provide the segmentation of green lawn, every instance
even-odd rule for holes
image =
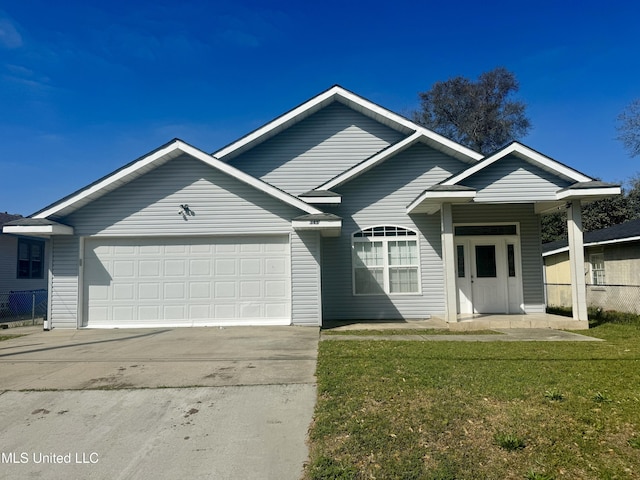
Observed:
[[[640,323],[626,325],[604,324],[591,329],[587,334],[607,340],[603,342],[522,343],[341,341],[321,342],[318,363],[318,402],[310,436],[310,462],[305,471],[305,479],[627,479],[640,478]]]

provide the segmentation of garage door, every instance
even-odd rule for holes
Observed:
[[[93,327],[185,326],[210,325],[275,325],[291,323],[290,304],[290,252],[288,236],[263,236],[259,237],[218,237],[183,239],[86,239],[83,278],[84,312],[83,325]]]

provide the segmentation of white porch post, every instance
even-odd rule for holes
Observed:
[[[446,311],[445,316],[445,320],[450,323],[457,322],[456,276],[455,261],[455,249],[453,225],[452,214],[452,205],[444,202],[441,206],[441,224],[442,246],[443,268],[444,275],[445,305]]]
[[[570,201],[567,207],[568,236],[569,244],[569,255],[571,277],[573,320],[588,321],[586,299],[586,290],[584,264],[584,257],[583,234],[581,210],[581,204],[579,199]]]

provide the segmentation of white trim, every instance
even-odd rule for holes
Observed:
[[[47,313],[48,329],[51,330],[53,329],[52,314],[52,308],[53,300],[52,302],[53,282],[53,239],[47,243],[46,249],[49,249],[48,254],[47,289],[48,298],[47,299]],[[43,324],[43,330],[45,327]]]
[[[406,213],[410,213],[417,208],[426,200],[432,199],[437,201],[436,204],[447,203],[466,203],[474,199],[476,195],[477,191],[440,191],[426,190],[407,207]],[[430,213],[435,213],[438,209],[436,205],[432,212],[431,209],[425,209]]]
[[[85,288],[84,281],[85,259],[85,237],[81,236],[79,239],[78,268],[77,305],[77,328],[83,327],[83,325],[85,314],[85,308],[84,301],[85,297],[84,292]]]
[[[113,324],[103,323],[93,323],[89,326],[80,327],[79,329],[116,329],[139,328],[177,328],[208,327],[243,326],[288,326],[293,324],[290,318],[282,318],[280,319],[269,319],[262,321],[251,322],[234,320],[224,321],[225,320],[217,321],[210,320],[206,321],[200,321],[186,320],[182,322],[177,321],[164,323],[163,322],[153,323],[137,322]]]
[[[505,221],[503,222],[470,222],[454,223],[452,228],[455,236],[455,228],[462,226],[489,226],[512,225],[516,226],[516,234],[496,235],[460,235],[460,237],[487,237],[491,236],[500,237],[516,236],[520,237],[520,221]]]
[[[589,259],[588,261],[590,274],[591,286],[600,286],[606,284],[606,272],[604,252],[600,251],[598,252],[594,252],[589,254]],[[602,271],[603,281],[599,282],[595,273]],[[602,263],[602,268],[595,268],[594,265],[598,263]],[[595,262],[594,257],[600,257]]]
[[[423,136],[421,132],[416,132],[411,135],[390,146],[367,160],[345,171],[327,182],[316,188],[316,190],[330,190],[340,186],[357,176],[369,170],[390,157],[404,150],[419,141]]]
[[[422,133],[425,137],[472,160],[479,160],[483,155],[448,139],[380,106],[365,99],[341,87],[336,85],[268,123],[240,139],[217,151],[212,154],[221,160],[233,154],[238,154],[252,145],[272,136],[308,116],[333,101],[341,100],[348,106],[354,107],[362,113],[383,123],[392,124],[399,129]]]
[[[422,295],[421,261],[420,242],[420,236],[417,230],[399,225],[391,224],[383,224],[366,227],[352,232],[351,237],[351,263],[352,285],[352,294],[357,297],[376,296],[409,296]],[[376,268],[382,268],[383,274],[383,293],[356,293],[355,256],[354,247],[356,243],[371,243],[380,241],[383,245],[383,264]],[[389,265],[389,256],[388,243],[394,241],[402,241],[404,240],[412,240],[416,242],[416,247],[417,261],[415,265],[417,269],[418,290],[414,292],[391,292],[390,269],[394,267],[414,268],[414,265]],[[387,226],[398,228],[413,232],[416,235],[406,236],[396,236],[388,235],[360,237],[354,237],[357,233],[377,227],[385,227]]]
[[[319,231],[322,237],[336,237],[340,235],[342,226],[342,220],[292,220],[292,228],[297,231]]]
[[[476,164],[469,168],[443,182],[442,185],[454,185],[512,153],[516,153],[527,158],[525,159],[557,174],[578,182],[586,182],[593,181],[593,179],[559,163],[517,142],[514,142],[493,155],[482,160]]]
[[[179,140],[175,140],[165,147],[143,158],[129,166],[108,176],[94,185],[80,191],[63,202],[56,204],[34,216],[34,218],[46,218],[59,212],[89,197],[94,196],[94,198],[114,189],[121,184],[126,183],[137,177],[136,173],[144,168],[161,161],[166,157],[175,158],[182,152],[202,161],[212,167],[235,178],[288,204],[310,214],[318,214],[323,212],[299,199],[238,169],[215,158],[208,154]]]
[[[5,225],[2,229],[3,233],[28,236],[29,235],[40,235],[44,236],[55,235],[73,235],[74,231],[73,227],[65,225],[58,224],[56,225],[35,225],[31,226],[27,225]]]
[[[319,197],[315,196],[311,196],[299,195],[298,198],[303,201],[309,204],[341,204],[342,199],[341,196]]]
[[[592,197],[596,197],[618,195],[621,193],[621,189],[618,185],[614,187],[584,188],[585,189],[567,189],[556,193],[556,198],[559,200],[580,199]]]
[[[521,314],[526,311],[524,303],[524,277],[522,265],[522,245],[520,227],[520,222],[489,222],[469,223],[453,223],[454,246],[463,245],[465,250],[464,266],[465,270],[465,277],[458,277],[457,264],[457,251],[455,259],[455,270],[456,289],[458,296],[456,302],[459,313],[465,314],[470,313],[476,314],[475,310],[476,306],[473,299],[473,287],[472,274],[474,266],[471,259],[476,257],[471,247],[486,242],[500,247],[505,258],[505,265],[508,269],[508,244],[514,245],[515,277],[510,277],[507,271],[503,278],[505,282],[502,286],[505,310],[504,314]],[[486,226],[506,225],[516,225],[516,234],[500,235],[455,235],[455,228],[461,226]],[[471,297],[468,301],[471,312],[462,312],[461,297],[463,282],[469,291]],[[512,293],[516,295],[512,298],[509,294],[509,284],[510,278],[515,278],[517,282],[515,289]],[[517,302],[520,311],[511,311],[511,304]]]

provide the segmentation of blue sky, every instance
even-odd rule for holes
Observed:
[[[640,95],[640,38],[637,33],[640,3],[632,1],[484,1],[428,2],[397,0],[393,2],[369,1],[276,2],[262,1],[78,1],[0,0],[0,173],[0,211],[28,215],[176,137],[208,152],[214,151],[336,83],[402,115],[419,106],[417,92],[427,90],[436,81],[460,75],[472,78],[499,65],[515,72],[521,87],[518,98],[526,102],[534,129],[522,142],[587,174],[609,181],[623,181],[640,171],[640,158],[630,158],[616,139],[615,118],[625,106]]]

